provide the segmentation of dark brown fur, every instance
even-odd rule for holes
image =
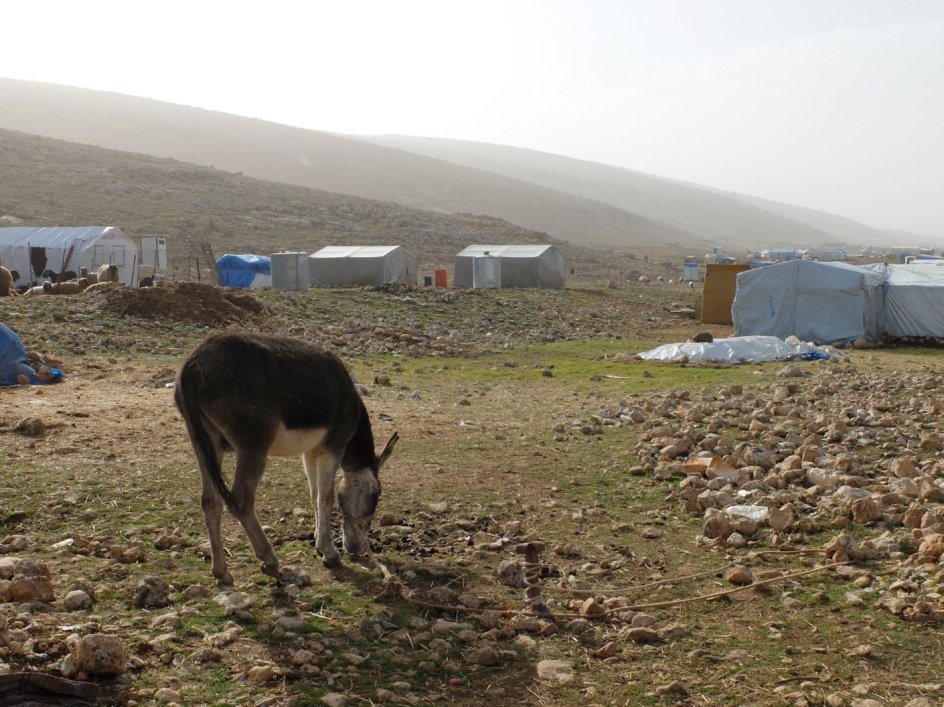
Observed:
[[[380,494],[379,469],[391,453],[398,436],[394,434],[382,454],[377,457],[368,413],[344,364],[332,353],[296,339],[250,334],[224,334],[210,337],[185,359],[176,380],[175,401],[187,426],[203,478],[202,504],[210,537],[213,573],[221,585],[232,585],[220,536],[220,522],[223,503],[240,520],[266,573],[278,577],[278,561],[254,513],[255,491],[264,471],[268,454],[302,455],[317,516],[316,545],[328,565],[337,562],[338,555],[331,542],[330,515],[334,500],[334,477],[339,465],[344,473],[338,496],[344,518],[344,547],[353,554],[366,548],[366,526],[373,514]],[[222,475],[221,463],[224,451],[235,451],[236,465],[232,487],[228,487]]]

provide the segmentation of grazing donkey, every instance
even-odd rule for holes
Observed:
[[[269,456],[302,456],[316,518],[316,547],[328,567],[339,563],[339,554],[333,545],[331,526],[336,472],[340,465],[343,474],[337,497],[343,516],[343,547],[350,554],[359,554],[368,548],[367,532],[380,495],[379,471],[392,452],[399,435],[394,432],[380,456],[376,456],[369,415],[345,366],[335,354],[296,339],[244,333],[229,333],[210,337],[186,358],[176,379],[175,400],[186,424],[198,461],[203,481],[202,504],[210,540],[213,575],[221,586],[233,586],[232,577],[228,570],[220,534],[223,503],[244,527],[265,574],[279,578],[279,565],[273,549],[254,513],[255,494]],[[221,462],[224,451],[235,451],[236,461],[232,487],[228,489],[222,476]]]

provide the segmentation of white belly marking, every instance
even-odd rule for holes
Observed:
[[[319,445],[326,435],[327,428],[304,428],[287,430],[284,424],[280,424],[273,442],[268,451],[271,456],[299,456]]]

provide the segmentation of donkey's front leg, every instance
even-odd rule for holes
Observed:
[[[336,473],[340,462],[339,458],[320,446],[305,453],[303,462],[309,485],[311,502],[316,514],[316,549],[322,556],[324,565],[332,567],[340,565],[340,555],[333,542],[331,520],[334,503],[334,489]]]

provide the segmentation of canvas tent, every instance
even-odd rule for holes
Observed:
[[[312,285],[346,287],[373,285],[388,283],[401,283],[415,285],[417,277],[417,258],[400,246],[326,246],[309,256],[309,277]]]
[[[250,254],[225,254],[216,261],[217,270],[219,275],[219,284],[226,287],[243,288],[258,288],[271,286],[271,259],[267,256],[262,256]]]
[[[944,337],[944,267],[937,265],[926,265],[900,265],[878,266],[886,271],[885,312],[886,333],[894,337],[917,336]]]
[[[842,263],[825,263],[801,259],[743,272],[737,275],[737,288],[732,308],[733,322],[737,336],[770,335],[785,339],[790,335],[820,344],[863,337],[870,340],[878,340],[884,329],[884,275],[874,270]]]
[[[0,264],[20,275],[14,282],[15,286],[41,283],[51,278],[43,277],[45,271],[71,271],[78,273],[83,266],[93,273],[101,264],[114,264],[118,267],[121,281],[133,285],[137,283],[138,255],[135,243],[118,228],[101,226],[84,227],[12,227],[0,228]]]
[[[552,245],[470,245],[455,256],[454,287],[473,287],[474,258],[488,255],[500,258],[501,288],[516,287],[563,288],[565,264],[563,257]]]

